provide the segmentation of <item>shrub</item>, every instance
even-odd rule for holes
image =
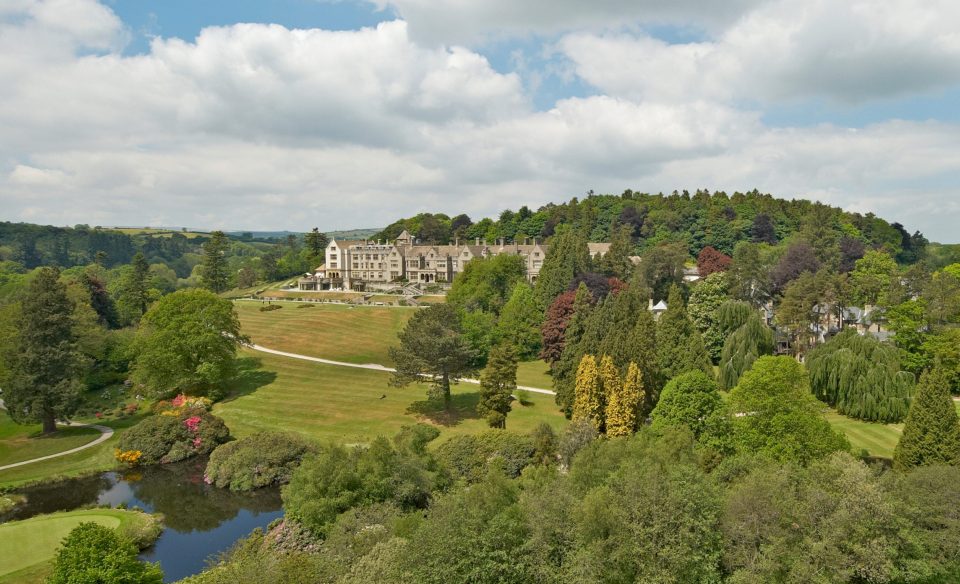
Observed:
[[[503,470],[506,475],[514,478],[520,475],[523,469],[534,461],[535,446],[532,439],[528,436],[501,430],[491,430],[475,435],[466,435],[454,437],[437,448],[436,459],[454,476],[472,482],[477,482],[485,476],[489,467],[495,465]]]
[[[278,305],[274,305],[270,304],[272,305],[261,306],[259,309],[260,312],[266,312],[271,311],[278,310],[282,308],[282,306]]]
[[[215,486],[236,491],[246,491],[271,485],[287,483],[304,456],[316,450],[312,445],[297,435],[279,432],[261,432],[245,438],[218,446],[212,453],[205,472],[205,480]]]
[[[316,305],[308,303],[307,303],[302,303],[297,305],[297,308],[312,308]]]
[[[135,582],[145,584],[162,582],[163,575],[158,565],[142,563],[137,558],[137,550],[134,544],[126,541],[111,529],[91,522],[84,522],[73,529],[65,539],[54,560],[53,571],[48,581],[52,584],[69,584],[85,582]]]
[[[131,428],[121,436],[118,447],[118,453],[123,454],[133,450],[141,453],[138,462],[148,464],[176,462],[196,455],[210,453],[216,446],[225,442],[229,437],[229,430],[221,419],[202,409],[182,410],[178,415],[162,415],[150,416]]]

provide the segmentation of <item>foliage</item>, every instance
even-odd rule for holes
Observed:
[[[300,436],[288,433],[267,431],[254,434],[232,442],[228,442],[219,446],[211,453],[204,475],[207,482],[222,488],[228,488],[233,491],[247,491],[267,486],[287,483],[295,469],[304,457],[316,450],[312,445]]]
[[[205,243],[203,247],[202,282],[205,287],[215,293],[219,293],[229,288],[229,276],[227,270],[225,255],[229,244],[225,234],[221,231],[213,231],[209,241]]]
[[[149,302],[149,290],[148,286],[149,266],[142,252],[137,252],[132,259],[130,266],[122,272],[117,301],[117,305],[122,321],[126,323],[137,323],[147,310]]]
[[[121,458],[126,452],[137,451],[141,453],[137,461],[143,464],[172,463],[194,456],[210,453],[219,445],[227,441],[229,437],[229,430],[221,419],[202,409],[185,409],[174,415],[159,415],[149,416],[122,434],[118,444],[117,459],[126,462]]]
[[[719,312],[722,305],[731,298],[728,291],[729,286],[727,277],[722,273],[712,273],[698,281],[692,288],[687,308],[690,318],[701,335],[712,360],[716,363],[720,358],[722,349],[728,333],[719,324]]]
[[[948,390],[949,382],[943,372],[936,370],[922,374],[904,424],[903,434],[894,451],[894,464],[901,469],[908,469],[919,466],[938,464],[960,464],[960,420]]]
[[[498,315],[510,297],[512,292],[517,284],[523,282],[525,275],[525,265],[521,256],[501,254],[492,257],[471,259],[464,267],[463,271],[457,275],[447,296],[447,302],[470,311],[479,310]]]
[[[557,296],[549,306],[546,312],[546,316],[541,327],[541,349],[539,357],[552,365],[560,359],[565,345],[565,333],[574,312],[575,300],[578,290],[570,290]]]
[[[399,334],[400,345],[390,349],[390,355],[397,368],[391,379],[391,385],[402,387],[421,380],[424,375],[432,378],[430,397],[443,399],[446,407],[450,406],[450,384],[473,370],[472,360],[476,357],[463,334],[460,317],[455,307],[449,304],[438,304],[419,311],[409,320],[405,328]]]
[[[732,258],[711,246],[707,246],[701,250],[697,257],[697,265],[700,278],[705,278],[715,273],[726,271],[732,262]]]
[[[102,583],[131,584],[160,584],[164,579],[158,564],[148,564],[140,562],[137,557],[138,551],[133,544],[123,540],[113,530],[92,522],[85,522],[73,529],[65,539],[54,560],[52,575],[48,581],[52,584],[89,584]]]
[[[525,467],[534,462],[534,445],[531,437],[509,431],[491,430],[479,434],[455,436],[437,447],[435,453],[437,461],[455,478],[463,479],[469,482],[478,482],[492,469],[511,477],[517,477]]]
[[[849,444],[845,437],[834,432],[827,421],[820,415],[818,403],[810,393],[808,377],[801,364],[789,357],[777,357],[763,356],[741,377],[737,386],[731,391],[728,404],[733,417],[733,438],[736,449],[741,452],[761,453],[776,460],[806,463],[834,452],[849,450]]]
[[[701,336],[694,326],[687,314],[685,305],[679,287],[675,285],[669,290],[668,309],[660,316],[656,330],[656,338],[659,368],[667,380],[690,370],[700,370],[712,375],[712,365]]]
[[[795,355],[802,355],[815,341],[814,330],[818,325],[820,316],[816,309],[821,299],[821,291],[818,285],[817,276],[808,272],[804,272],[787,285],[775,316],[776,324],[789,336]]]
[[[555,401],[569,417],[574,402],[576,370],[583,355],[584,350],[581,344],[591,317],[594,311],[590,294],[585,285],[581,284],[577,289],[573,305],[573,311],[563,334],[563,347],[558,360],[551,363],[551,373],[553,377],[556,394]]]
[[[651,415],[653,429],[671,426],[684,426],[692,432],[695,438],[699,438],[710,430],[718,417],[726,416],[725,407],[719,393],[717,383],[701,371],[690,371],[674,378],[664,387],[659,400]]]
[[[811,389],[817,398],[837,408],[840,413],[858,419],[888,423],[902,421],[907,414],[914,378],[912,374],[902,371],[896,349],[878,341],[870,335],[861,336],[852,328],[843,331],[828,342],[811,351],[806,361],[810,376]]]
[[[590,262],[586,239],[579,231],[568,229],[556,235],[551,242],[550,251],[545,259],[537,280],[535,290],[539,305],[545,308],[551,304],[556,297],[565,291],[577,275],[588,270]]]
[[[543,319],[543,312],[538,308],[533,290],[526,282],[518,282],[514,287],[509,299],[502,309],[498,324],[498,335],[500,339],[513,345],[520,360],[527,360],[535,358],[540,353],[540,330]]]
[[[877,250],[870,250],[860,259],[856,261],[855,268],[851,273],[851,278],[858,300],[865,304],[887,306],[891,302],[890,293],[895,283],[899,270],[895,260],[885,252]]]
[[[771,273],[779,258],[776,249],[761,243],[739,242],[734,250],[733,259],[730,268],[727,272],[731,283],[731,290],[735,298],[748,302],[757,307],[763,306],[773,297],[774,287],[771,278]]]
[[[31,282],[22,298],[15,323],[16,331],[9,354],[5,356],[8,370],[3,395],[6,409],[13,420],[21,424],[42,421],[44,433],[56,431],[55,419],[72,415],[78,407],[81,388],[80,375],[85,365],[84,360],[78,349],[78,339],[72,318],[74,306],[68,297],[66,287],[59,279],[59,272],[54,268],[41,268]]]
[[[588,354],[582,358],[577,368],[575,394],[571,417],[574,421],[579,420],[588,420],[597,432],[603,432],[605,403],[603,389],[603,383],[596,357]]]
[[[144,384],[154,395],[164,395],[176,390],[204,392],[215,398],[221,396],[224,390],[223,383],[232,376],[236,349],[247,340],[241,333],[239,321],[232,303],[206,290],[193,289],[179,291],[162,298],[143,316],[135,343],[136,357],[133,376],[135,382]]]
[[[751,368],[753,364],[760,356],[772,354],[774,347],[772,330],[763,323],[758,312],[744,302],[728,302],[723,305],[719,312],[720,329],[725,338],[719,364],[719,377],[721,389],[728,390],[734,388],[742,375]]]
[[[607,397],[607,401],[605,413],[606,431],[608,436],[624,436],[632,434],[638,427],[640,420],[639,413],[644,397],[643,377],[640,368],[634,363],[629,364],[625,379],[621,383],[611,361],[602,361],[602,371]]]
[[[663,244],[651,249],[643,255],[639,266],[631,283],[650,291],[654,300],[660,300],[668,297],[672,287],[680,285],[683,281],[683,272],[689,253],[686,247],[680,244]]]
[[[792,282],[805,273],[814,274],[820,269],[821,264],[813,247],[805,241],[798,241],[788,247],[778,263],[771,272],[771,279],[775,290],[783,290]]]
[[[511,411],[512,394],[516,387],[517,359],[513,348],[509,345],[501,345],[492,350],[486,367],[483,372],[480,379],[480,400],[477,407],[477,413],[486,419],[490,426],[496,428],[506,428],[506,415]]]

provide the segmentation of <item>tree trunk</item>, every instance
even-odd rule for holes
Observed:
[[[441,387],[444,403],[445,410],[449,412],[451,409],[452,404],[451,397],[450,382],[448,373],[443,373],[441,380]]]
[[[56,424],[55,417],[53,413],[44,413],[42,421],[43,427],[43,433],[48,434],[56,432]]]

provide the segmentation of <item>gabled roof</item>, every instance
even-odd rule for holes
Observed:
[[[666,302],[664,300],[660,300],[658,303],[653,306],[650,310],[657,312],[664,311],[668,310],[668,306]]]
[[[609,251],[612,243],[604,243],[588,242],[587,244],[590,257],[596,256],[598,254],[602,255],[606,255]]]

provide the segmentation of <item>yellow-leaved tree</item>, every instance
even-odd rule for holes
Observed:
[[[597,431],[602,431],[604,411],[601,378],[596,359],[593,355],[588,354],[582,358],[577,370],[575,389],[575,396],[572,415],[573,420],[588,419]]]
[[[603,377],[607,396],[606,419],[606,431],[608,436],[624,436],[632,434],[638,426],[638,413],[640,404],[644,398],[644,392],[642,374],[640,369],[635,363],[630,362],[625,379],[621,384],[618,378],[615,386],[607,386],[606,368],[601,362],[601,373]],[[615,392],[608,388],[615,387]]]

